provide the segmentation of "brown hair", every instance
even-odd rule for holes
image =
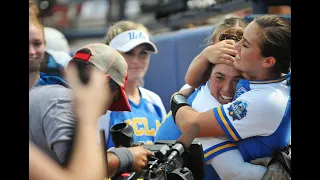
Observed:
[[[288,73],[290,68],[291,62],[291,25],[290,21],[282,17],[275,15],[263,15],[255,18],[253,22],[254,22],[261,28],[260,43],[259,42],[260,52],[261,56],[268,57],[273,56],[276,60],[275,69],[276,73]]]
[[[219,38],[219,42],[225,40],[230,39],[235,41],[236,43],[240,41],[242,38],[244,30],[242,29],[228,29],[228,30],[221,34],[220,34]],[[215,65],[210,63],[209,67],[208,68],[205,73],[205,76],[207,80],[209,80],[212,72],[212,70],[214,66]]]
[[[214,42],[217,36],[221,34],[224,30],[233,28],[240,27],[244,29],[248,24],[248,22],[241,18],[237,17],[232,17],[224,19],[221,23],[216,26],[215,27],[211,35],[205,40],[207,45],[211,45],[215,43],[217,42]]]
[[[131,30],[140,30],[146,32],[148,34],[149,34],[148,29],[142,24],[136,23],[131,21],[123,20],[121,21],[119,21],[109,28],[106,36],[105,43],[107,45],[109,45],[110,42],[114,37],[123,32]]]

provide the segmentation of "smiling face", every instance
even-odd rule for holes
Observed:
[[[150,54],[149,54],[147,45],[143,44],[140,45],[125,53],[120,52],[126,61],[128,65],[128,83],[132,82],[136,82],[142,80],[145,75],[147,71],[149,64],[150,58]]]
[[[241,73],[242,72],[236,69],[232,66],[224,64],[218,64],[214,66],[213,66],[211,75],[210,80],[210,89],[211,95],[215,97],[221,105],[222,104],[226,104],[232,101],[233,96],[235,93],[237,82],[242,78]]]
[[[249,77],[252,79],[258,75],[262,70],[264,61],[265,58],[261,56],[259,44],[260,42],[261,29],[259,27],[255,22],[251,22],[245,29],[243,35],[243,37],[235,46],[238,52],[235,58],[234,64],[235,68],[236,68],[242,71]]]
[[[39,24],[39,26],[35,23],[30,22],[29,25],[29,72],[32,72],[39,71],[41,61],[44,59],[45,50],[45,46],[44,35],[43,30]]]

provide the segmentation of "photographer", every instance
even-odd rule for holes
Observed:
[[[69,85],[61,78],[56,77],[55,81],[49,81],[55,78],[42,76],[39,81],[30,91],[29,95],[30,99],[29,104],[29,136],[30,144],[29,148],[30,152],[30,179],[101,179],[105,170],[104,166],[102,149],[98,142],[97,132],[97,123],[98,117],[105,113],[107,109],[123,110],[128,104],[124,89],[126,81],[127,64],[121,55],[116,51],[104,44],[94,43],[86,46],[77,51],[69,65]],[[111,151],[107,153],[109,177],[126,169],[128,169],[139,172],[147,165],[147,157],[151,155],[151,152],[143,147],[134,147],[130,148],[115,148]],[[96,74],[89,80],[83,76],[91,70],[96,68],[105,73],[103,79],[106,83],[101,83],[102,79]],[[75,127],[75,118],[77,118],[77,132],[71,159],[67,161],[71,150]],[[87,85],[81,85],[75,74],[74,65],[78,66],[80,72],[80,79],[84,81],[88,81]],[[73,100],[69,86],[74,90],[76,105],[73,110]],[[52,162],[52,159],[65,164],[65,170]],[[51,157],[51,160],[45,156],[43,152]],[[51,103],[53,106],[45,106],[46,103]],[[42,152],[33,146],[35,145],[43,151]],[[59,84],[58,81],[64,82]]]

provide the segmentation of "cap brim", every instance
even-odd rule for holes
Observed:
[[[131,108],[126,95],[124,90],[121,86],[120,88],[120,96],[119,101],[118,99],[115,103],[114,101],[109,108],[109,110],[114,111],[131,111]]]
[[[135,39],[137,40],[132,40],[125,44],[116,48],[115,49],[121,52],[127,52],[131,50],[141,44],[145,44],[144,43],[149,45],[150,46],[150,50],[149,51],[154,54],[157,54],[158,52],[158,50],[155,44],[150,41],[142,39]]]

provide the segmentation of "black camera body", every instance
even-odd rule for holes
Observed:
[[[185,179],[188,180],[192,179],[199,180],[204,179],[205,172],[204,171],[205,164],[202,144],[201,143],[197,141],[193,141],[188,149],[180,156],[178,156],[176,160],[180,162],[182,166],[178,166],[176,162],[175,161],[176,167],[167,176],[167,180],[176,179],[180,179],[176,176],[184,177],[186,177],[181,179]],[[154,152],[155,156],[160,157],[160,159],[163,154],[164,150],[164,146],[168,146],[169,148],[166,153],[162,160],[159,164],[161,165],[167,158],[167,155],[172,151],[172,147],[176,144],[176,140],[160,140],[162,141],[158,141],[153,145],[142,145],[146,148],[153,152]],[[152,160],[148,165],[152,163]],[[186,172],[189,170],[191,172]]]
[[[132,139],[131,130],[129,130],[131,126],[124,123],[120,123],[111,128],[111,133],[112,139],[121,142],[113,142],[118,145],[124,144],[126,145],[131,144],[131,146],[137,146],[141,145],[152,152],[152,156],[148,160],[148,165],[139,174],[134,172],[123,172],[112,178],[112,180],[135,180],[139,179],[152,180],[199,180],[204,179],[205,173],[204,171],[205,167],[203,148],[201,143],[197,141],[193,141],[188,148],[184,149],[182,153],[177,155],[172,158],[168,157],[175,153],[174,151],[179,151],[179,144],[174,140],[164,140],[158,141],[151,145],[144,144],[133,142],[132,144]],[[117,136],[121,138],[117,138]]]

